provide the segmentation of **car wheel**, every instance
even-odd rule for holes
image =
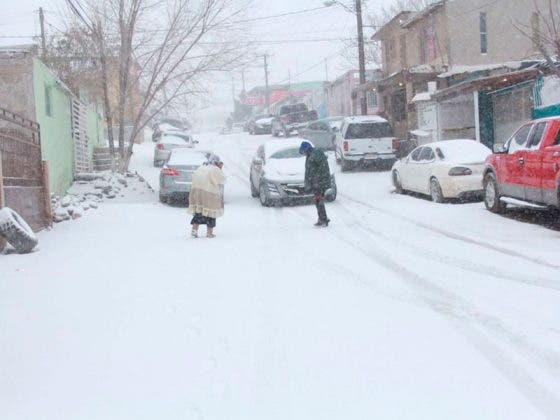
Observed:
[[[260,193],[258,189],[254,187],[253,181],[251,176],[251,174],[249,178],[250,184],[251,196],[254,198],[258,197]]]
[[[485,175],[483,183],[484,193],[484,199],[485,207],[490,211],[497,214],[505,212],[506,205],[500,200],[500,196],[497,181],[494,174],[489,173]]]
[[[278,131],[274,130],[272,132],[272,136],[277,137],[279,136]]]
[[[430,181],[430,195],[432,199],[433,202],[438,203],[442,203],[444,199],[440,184],[436,178],[432,178]]]
[[[335,159],[337,164],[340,164],[341,163],[341,159],[340,154],[338,148],[335,147]]]
[[[159,196],[159,201],[162,203],[168,203],[169,201],[169,197],[166,195],[160,193]]]
[[[401,181],[399,172],[395,170],[392,173],[392,178],[393,184],[395,188],[396,193],[401,194],[404,192]]]
[[[5,207],[0,210],[0,237],[2,237],[19,253],[29,253],[38,245],[38,240],[33,231],[23,218],[13,210],[7,207]]]
[[[283,137],[287,138],[289,137],[289,133],[286,128],[283,128],[282,135],[283,133]]]
[[[349,161],[341,157],[340,162],[341,166],[341,170],[342,172],[346,172],[352,168],[352,163]]]
[[[261,182],[259,186],[259,199],[262,206],[267,207],[271,206],[271,203],[265,183]]]

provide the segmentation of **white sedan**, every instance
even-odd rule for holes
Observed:
[[[490,149],[477,141],[458,139],[429,143],[416,148],[406,157],[396,162],[392,168],[392,180],[397,192],[410,191],[430,195],[434,202],[441,202],[446,198],[460,198],[469,195],[482,193],[482,175],[486,157],[492,153]]]

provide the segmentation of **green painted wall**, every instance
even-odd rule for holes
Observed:
[[[49,167],[51,192],[60,195],[64,194],[72,183],[74,175],[74,145],[71,130],[71,118],[69,92],[57,82],[57,79],[39,59],[33,59],[33,74],[36,116],[37,121],[40,125],[41,131],[42,153],[43,159],[47,161]],[[48,115],[47,104],[48,96],[47,89],[50,93],[50,115]]]
[[[102,146],[103,131],[102,128],[102,120],[100,115],[92,104],[88,105],[87,122],[87,126],[89,141],[90,159],[93,155],[94,148],[98,146]]]

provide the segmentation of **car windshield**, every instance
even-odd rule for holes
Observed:
[[[389,123],[385,122],[364,122],[362,123],[350,123],[347,129],[345,136],[346,139],[377,138],[390,137],[394,135],[391,127]]]
[[[168,144],[181,144],[190,143],[190,137],[185,135],[178,135],[175,134],[171,135],[164,135],[159,141],[159,143]]]
[[[300,158],[304,158],[302,157],[304,156],[299,153],[299,148],[288,148],[290,149],[285,149],[274,152],[270,157],[270,159],[283,159]]]

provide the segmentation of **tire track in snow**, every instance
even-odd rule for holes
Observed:
[[[560,271],[560,265],[553,264],[544,260],[537,258],[528,256],[516,251],[486,242],[455,233],[400,215],[394,213],[390,211],[351,197],[345,194],[339,192],[339,196],[342,196],[346,200],[363,206],[372,210],[412,224],[423,229],[431,231],[452,239],[484,248],[509,256],[518,258],[541,266],[545,266]]]
[[[385,240],[390,244],[396,244],[414,251],[416,256],[420,256],[427,260],[458,268],[478,274],[488,275],[502,280],[506,280],[553,290],[560,291],[560,282],[558,281],[539,276],[535,276],[529,277],[505,270],[489,265],[474,262],[470,260],[443,254],[436,251],[417,246],[403,239],[399,236],[390,236],[378,230],[373,229],[370,225],[362,221],[355,215],[354,211],[347,206],[339,202],[335,202],[334,205],[343,208],[346,213],[353,214],[355,222],[363,229],[374,235],[378,238]]]
[[[488,360],[530,401],[550,420],[556,420],[560,409],[560,396],[556,395],[520,366],[502,349],[491,341],[487,335],[500,338],[510,349],[523,358],[530,360],[545,373],[555,378],[560,377],[560,356],[553,351],[544,350],[532,344],[522,335],[508,329],[499,318],[479,311],[461,297],[445,289],[394,260],[388,253],[376,246],[371,240],[373,235],[369,233],[361,234],[368,244],[367,248],[357,245],[354,236],[348,236],[332,230],[333,234],[344,243],[357,250],[380,266],[394,273],[409,287],[416,292],[427,307],[449,320],[480,352]],[[353,218],[347,218],[344,222],[350,228],[354,228],[357,221]]]

